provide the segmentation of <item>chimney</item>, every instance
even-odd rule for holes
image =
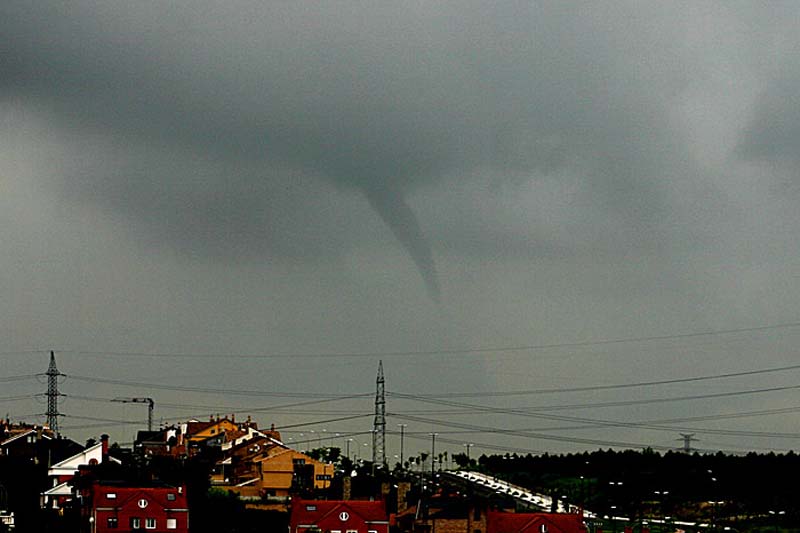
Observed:
[[[108,461],[109,437],[110,436],[106,434],[102,434],[100,438],[101,439],[102,461],[104,463]]]
[[[351,499],[351,492],[352,482],[351,477],[346,474],[343,478],[343,494],[342,499],[346,501]]]

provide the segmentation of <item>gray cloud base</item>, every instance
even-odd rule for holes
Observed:
[[[796,168],[798,133],[797,5],[762,7],[750,4],[502,3],[429,4],[208,2],[6,2],[0,3],[0,33],[10,45],[0,57],[0,168],[3,188],[2,283],[9,302],[2,333],[20,344],[129,345],[135,350],[312,351],[383,349],[424,346],[536,344],[538,339],[597,338],[791,321],[799,315],[796,278],[799,220]],[[664,347],[637,354],[634,348],[588,363],[592,376],[606,381],[658,372],[686,373],[791,357],[782,347],[733,354],[718,346],[690,362]],[[514,366],[490,357],[476,365],[433,365],[458,385],[519,387],[550,372],[576,380],[584,376],[531,356]],[[438,378],[409,364],[393,375],[411,386],[441,386]],[[340,381],[355,389],[359,379],[342,371]],[[423,292],[441,296],[441,305],[430,305]]]

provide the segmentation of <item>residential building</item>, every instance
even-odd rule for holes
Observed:
[[[286,447],[276,447],[268,450],[266,454],[261,457],[253,459],[253,463],[256,465],[262,492],[268,496],[287,496],[293,491],[329,489],[335,468],[332,464],[318,461],[303,453]]]
[[[43,508],[57,509],[62,507],[72,498],[73,494],[70,482],[83,466],[95,465],[107,460],[117,463],[121,463],[118,459],[108,456],[108,435],[102,435],[100,443],[89,445],[83,450],[52,465],[48,470],[48,475],[50,488],[42,493],[41,504]]]
[[[514,513],[498,511],[489,511],[487,518],[487,533],[586,533],[587,529],[580,514],[572,513]]]
[[[145,484],[137,483],[130,484],[124,481],[93,480],[90,484],[86,484],[77,491],[81,504],[81,523],[82,533],[100,533],[124,531],[141,531],[189,533],[189,510],[184,486],[177,487],[154,483]]]
[[[232,414],[229,418],[210,417],[208,421],[193,420],[173,425],[154,431],[138,431],[134,446],[134,450],[141,456],[157,456],[192,457],[204,451],[218,451],[226,444],[246,436],[257,430],[257,424],[248,417],[245,422],[237,422]],[[268,432],[259,433],[274,436],[279,440],[281,436],[273,429]]]
[[[388,533],[389,523],[386,507],[384,501],[359,501],[311,500],[293,499],[291,505],[289,533],[307,533],[318,532],[341,533]]]
[[[39,451],[49,448],[46,443],[52,442],[55,439],[52,431],[46,426],[22,424],[12,424],[4,420],[0,420],[0,455],[10,457],[23,457],[30,458],[37,462],[40,460]]]

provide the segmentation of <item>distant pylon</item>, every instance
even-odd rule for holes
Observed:
[[[382,364],[382,360],[379,363],[376,385],[375,413],[372,440],[372,457],[373,465],[386,465],[385,450],[385,430],[386,426],[385,413],[385,382]]]
[[[62,415],[58,410],[58,396],[60,395],[58,391],[58,378],[65,375],[58,371],[53,350],[50,353],[50,361],[48,369],[46,373],[48,383],[47,394],[47,410],[46,414],[48,427],[56,434],[59,434],[58,423],[58,417]]]
[[[684,443],[683,450],[685,453],[689,453],[692,451],[691,444],[692,440],[698,440],[694,438],[695,433],[688,434],[680,433],[682,439],[677,440],[683,440]]]

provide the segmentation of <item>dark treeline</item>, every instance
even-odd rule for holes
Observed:
[[[794,494],[800,468],[800,456],[794,453],[733,455],[672,452],[599,450],[594,452],[562,455],[518,455],[514,454],[483,456],[477,461],[471,460],[472,467],[524,487],[545,493],[602,514],[614,513],[633,518],[644,516],[672,516],[721,523],[739,520],[778,517],[787,523],[797,523],[800,516],[800,504]],[[453,457],[462,466],[467,466],[464,454]]]

